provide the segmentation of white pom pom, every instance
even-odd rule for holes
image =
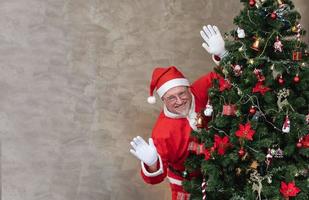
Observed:
[[[150,104],[155,104],[156,103],[156,99],[155,96],[150,96],[147,98],[147,102]]]

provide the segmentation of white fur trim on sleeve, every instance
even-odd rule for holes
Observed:
[[[158,175],[163,174],[164,170],[163,169],[163,165],[162,160],[160,156],[161,155],[158,155],[159,159],[159,163],[160,165],[159,169],[155,172],[153,172],[151,173],[146,170],[145,165],[141,160],[141,162],[142,170],[145,176],[149,177],[153,177],[158,176]]]
[[[215,59],[215,55],[212,55],[212,58],[214,62],[216,65],[217,66],[219,66],[220,62],[220,60],[217,60]]]

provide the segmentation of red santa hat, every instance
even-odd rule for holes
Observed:
[[[160,98],[170,89],[177,86],[190,86],[189,82],[178,69],[174,66],[169,66],[171,67],[163,68],[155,68],[152,75],[152,79],[150,85],[150,95],[147,100],[149,104],[154,104],[156,101],[155,97],[153,93],[156,88],[157,94],[158,94]]]

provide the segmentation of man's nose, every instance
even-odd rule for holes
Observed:
[[[177,104],[181,104],[183,100],[178,96],[174,96],[176,97],[176,102]]]

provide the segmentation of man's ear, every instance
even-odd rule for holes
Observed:
[[[192,93],[191,88],[190,86],[187,86],[188,91],[191,93]]]

